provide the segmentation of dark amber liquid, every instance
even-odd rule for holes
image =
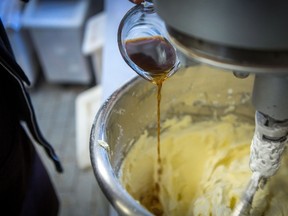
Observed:
[[[159,198],[161,177],[163,170],[161,159],[160,138],[160,132],[161,128],[160,123],[160,115],[161,94],[162,86],[163,82],[167,79],[169,73],[174,66],[176,62],[176,54],[175,50],[171,44],[167,40],[160,36],[153,36],[155,37],[143,38],[139,38],[127,41],[125,45],[127,53],[130,58],[137,66],[143,70],[148,73],[151,78],[151,82],[157,85],[157,167],[157,181],[155,184],[153,193],[148,194],[146,198],[144,198],[142,204],[152,212],[156,215],[163,215],[163,210]]]
[[[144,71],[148,73],[151,78],[151,81],[156,84],[161,83],[166,79],[169,73],[174,66],[176,62],[176,54],[175,50],[171,44],[164,38],[160,36],[153,36],[155,37],[139,38],[135,39],[127,40],[125,44],[126,51],[130,59],[140,68]]]

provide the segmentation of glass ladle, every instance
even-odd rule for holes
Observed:
[[[173,74],[178,70],[180,64],[177,55],[176,50],[170,42],[166,32],[164,23],[156,13],[152,3],[148,2],[143,2],[143,3],[135,6],[130,10],[127,13],[123,18],[119,26],[118,33],[118,45],[122,56],[128,65],[137,73],[145,79],[154,83],[162,82]]]

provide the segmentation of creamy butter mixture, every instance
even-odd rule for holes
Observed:
[[[162,181],[160,185],[160,199],[163,209],[164,215],[179,215],[183,216],[187,215],[204,216],[216,215],[219,216],[231,215],[232,211],[239,200],[251,176],[249,165],[250,145],[255,127],[247,123],[239,122],[235,116],[230,115],[218,120],[213,120],[193,123],[193,119],[187,116],[180,120],[172,119],[165,122],[161,127],[166,129],[161,135],[161,155],[163,168]],[[150,200],[157,177],[157,164],[156,160],[157,156],[157,142],[155,137],[150,137],[146,131],[137,141],[123,162],[121,179],[122,183],[131,195],[149,209],[149,205],[154,201]],[[284,153],[281,167],[275,176],[269,180],[264,189],[259,189],[254,199],[251,215],[257,215],[273,216],[288,215],[288,160]]]

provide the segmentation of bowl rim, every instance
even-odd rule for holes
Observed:
[[[110,162],[109,153],[109,144],[105,141],[107,141],[106,133],[105,133],[107,124],[106,123],[109,118],[114,106],[130,88],[136,85],[140,82],[148,82],[140,77],[134,77],[129,81],[121,87],[116,90],[102,105],[98,111],[94,119],[91,130],[90,137],[90,158],[92,166],[93,171],[97,181],[102,191],[110,203],[120,215],[136,215],[150,216],[154,215],[151,213],[131,196],[124,188],[117,177],[114,171]]]

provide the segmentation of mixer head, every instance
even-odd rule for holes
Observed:
[[[170,0],[155,0],[154,3],[157,13],[164,21],[171,40],[180,51],[189,59],[216,67],[233,71],[236,77],[245,77],[250,73],[256,74],[253,95],[253,102],[256,109],[268,116],[281,121],[288,119],[288,102],[283,99],[288,97],[288,30],[287,26],[288,22],[288,1],[281,4],[272,4],[271,1],[262,1],[258,0],[252,1],[237,1],[223,0],[219,1],[185,0],[176,1]]]
[[[198,61],[218,67],[235,71],[239,71],[261,73],[288,73],[288,31],[287,24],[288,16],[287,11],[288,7],[288,3],[276,4],[271,5],[271,1],[262,1],[258,0],[254,1],[237,1],[223,0],[219,1],[185,0],[176,1],[172,0],[155,0],[154,3],[158,15],[163,19],[166,24],[167,30],[176,46],[189,57],[193,58]]]

